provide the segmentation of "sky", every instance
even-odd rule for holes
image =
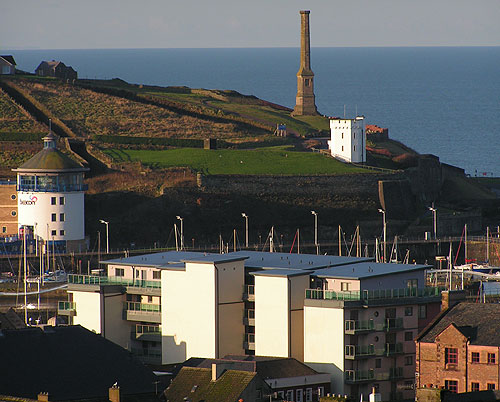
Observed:
[[[0,0],[0,49],[167,48],[268,47],[299,47],[300,9],[311,9],[311,47],[410,46],[500,46],[500,0],[247,0],[28,0]]]

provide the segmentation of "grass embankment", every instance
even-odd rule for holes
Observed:
[[[323,155],[316,153],[293,151],[292,147],[283,146],[277,147],[260,148],[259,150],[214,150],[194,149],[188,148],[154,151],[148,150],[103,150],[118,162],[130,162],[139,161],[148,166],[157,168],[178,167],[189,167],[195,171],[207,174],[276,175],[305,175],[326,174],[367,173],[364,169],[354,167]]]
[[[13,102],[11,98],[0,89],[0,140],[12,140],[10,136],[9,139],[4,138],[6,133],[31,133],[29,134],[46,132],[45,127],[28,114],[23,111],[18,105]]]

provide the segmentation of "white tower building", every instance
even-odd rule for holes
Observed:
[[[13,171],[17,172],[18,218],[19,233],[26,229],[28,235],[36,237],[61,251],[75,251],[84,250],[85,241],[84,224],[84,192],[87,186],[83,183],[84,172],[88,170],[57,149],[57,138],[52,132],[43,138],[44,148],[28,161]]]
[[[366,162],[366,143],[365,122],[363,116],[359,116],[353,119],[330,118],[331,139],[328,143],[332,156],[338,159],[348,162],[361,163]]]

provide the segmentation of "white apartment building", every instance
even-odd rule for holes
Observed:
[[[359,399],[359,393],[368,393],[375,385],[384,398],[409,396],[415,368],[413,337],[438,311],[440,296],[435,288],[425,288],[424,265],[377,264],[370,258],[363,258],[241,251],[227,254],[212,254],[188,252],[167,252],[105,261],[107,276],[70,275],[68,287],[69,301],[60,304],[60,313],[69,315],[74,323],[87,327],[130,350],[144,361],[151,363],[178,363],[193,357],[218,359],[230,354],[285,357],[296,358],[317,370],[331,374],[332,392],[352,395]]]
[[[366,143],[365,122],[363,116],[359,116],[354,119],[330,118],[331,139],[328,142],[329,148],[332,156],[343,161],[357,163],[362,163],[366,162]]]

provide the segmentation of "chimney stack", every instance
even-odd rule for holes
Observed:
[[[119,386],[115,383],[112,387],[109,388],[109,401],[112,402],[120,402],[120,390]]]
[[[48,402],[49,400],[48,393],[46,392],[40,392],[37,397],[37,401],[40,402]]]
[[[442,298],[441,311],[445,310],[452,307],[460,302],[465,300],[466,296],[465,291],[461,290],[458,290],[454,291],[442,291],[441,294]]]

